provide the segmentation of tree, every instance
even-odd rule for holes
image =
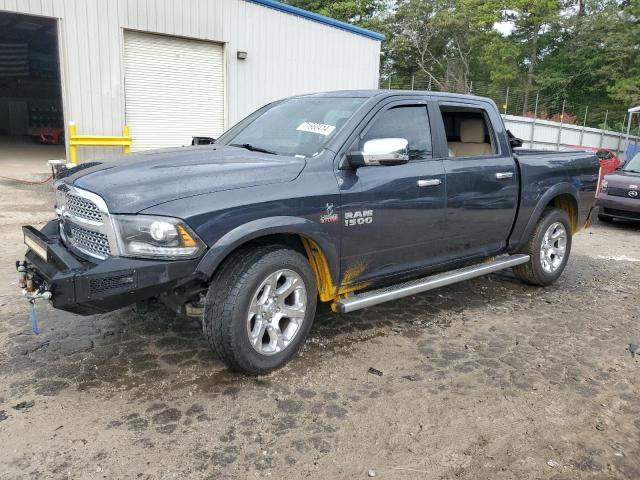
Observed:
[[[384,0],[285,0],[288,4],[332,18],[367,28],[371,28],[379,23],[375,20],[376,15],[382,11],[385,6]]]
[[[395,14],[387,23],[388,30],[387,67],[404,76],[418,73],[427,79],[432,87],[443,90],[466,92],[470,89],[470,76],[473,68],[474,56],[474,46],[481,43],[473,41],[478,25],[472,21],[472,16],[462,0],[397,0]]]
[[[525,75],[523,103],[523,114],[528,110],[530,93],[534,84],[538,64],[544,54],[548,49],[552,37],[560,20],[561,5],[559,0],[508,0],[501,5],[502,15],[502,21],[510,23],[514,26],[510,35],[513,49],[519,48],[521,55],[521,64],[525,70]]]
[[[417,87],[463,92],[472,90],[499,100],[508,86],[511,94],[522,95],[522,113],[529,111],[533,91],[538,90],[547,103],[551,100],[560,105],[565,98],[570,105],[589,105],[589,116],[594,124],[601,123],[607,110],[621,119],[628,106],[640,104],[640,0],[287,0],[291,4],[335,18],[382,32],[388,38],[381,44],[384,53],[381,69],[382,77],[393,77],[393,86],[410,86],[415,81]],[[497,29],[496,25],[511,26],[507,31]]]
[[[584,15],[578,9],[577,14],[564,17],[561,29],[539,67],[539,73],[536,80],[539,86],[546,92],[558,92],[571,102],[584,103],[587,98],[594,120],[603,120],[606,109],[621,119],[629,105],[640,103],[640,53],[638,49],[638,40],[640,36],[640,9],[638,0],[634,0],[621,8],[617,1],[592,1],[583,3]]]
[[[620,101],[627,105],[640,105],[640,54],[638,47],[640,36],[640,0],[631,0],[617,16],[620,20],[614,36],[608,39],[608,45],[611,50],[617,45],[622,46],[622,55],[618,57],[617,70],[612,75],[614,82],[608,89],[608,93],[615,99]]]

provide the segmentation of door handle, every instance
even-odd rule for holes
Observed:
[[[427,180],[418,180],[417,183],[418,187],[424,187],[437,186],[441,184],[442,183],[440,179],[429,179]]]
[[[513,172],[497,172],[495,175],[496,179],[508,179],[513,177]]]

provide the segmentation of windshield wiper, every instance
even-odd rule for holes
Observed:
[[[237,147],[246,149],[250,151],[264,153],[276,155],[278,154],[276,152],[265,149],[246,143],[244,144],[230,144],[229,146]]]
[[[640,173],[640,171],[629,169],[623,169],[623,171],[635,173]]]

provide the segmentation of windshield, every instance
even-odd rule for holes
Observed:
[[[635,155],[631,160],[624,165],[623,170],[625,171],[629,171],[633,172],[640,173],[640,152],[639,152],[635,154]]]
[[[252,114],[220,137],[215,144],[240,146],[247,149],[283,155],[311,157],[320,153],[341,128],[364,102],[363,98],[302,97],[289,99],[265,107]]]

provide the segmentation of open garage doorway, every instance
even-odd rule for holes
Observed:
[[[19,176],[23,178],[48,172],[47,160],[65,159],[64,123],[60,71],[57,21],[53,19],[0,11],[0,168],[14,177]]]

